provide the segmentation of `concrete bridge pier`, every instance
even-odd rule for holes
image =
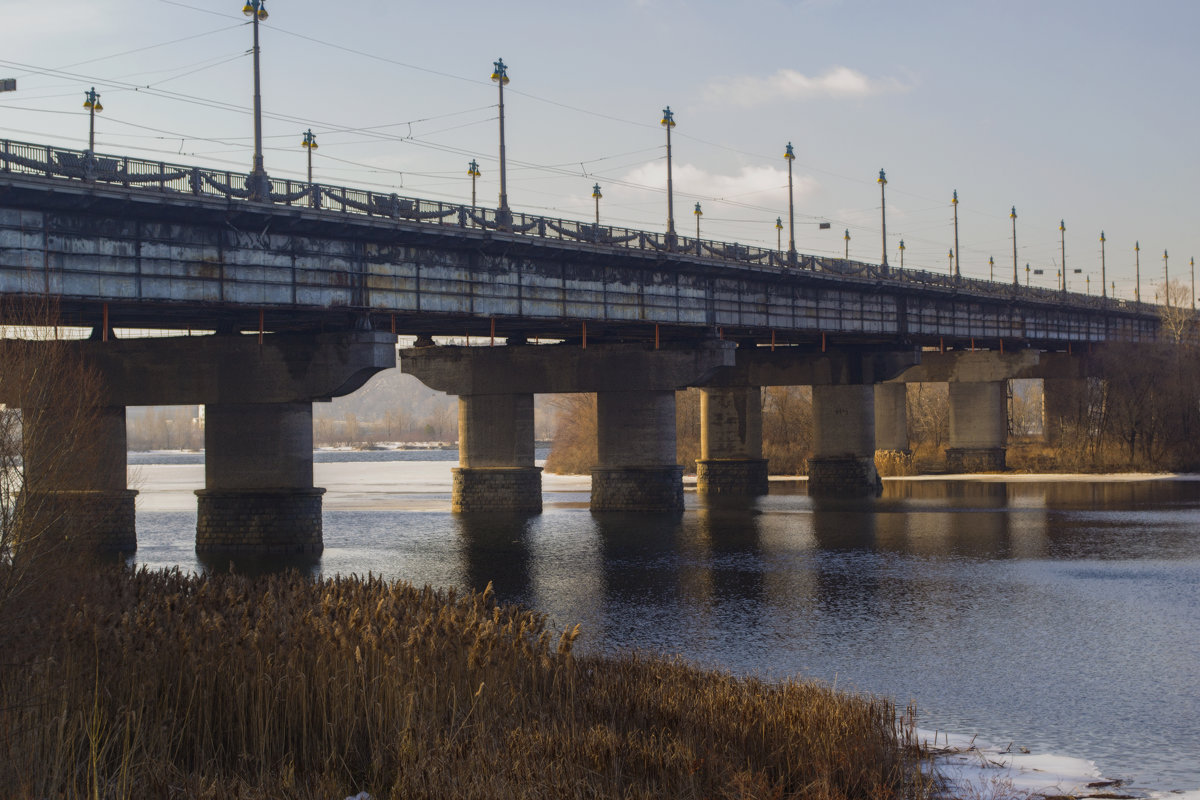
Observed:
[[[808,491],[811,496],[860,497],[876,496],[881,493],[882,485],[874,464],[876,445],[875,418],[875,394],[873,384],[813,385],[814,455],[809,461]]]
[[[673,349],[652,349],[640,344],[596,343],[589,346],[508,344],[494,347],[416,347],[401,351],[400,368],[434,389],[468,399],[460,408],[462,454],[459,471],[464,488],[458,502],[467,503],[467,481],[485,480],[485,470],[499,468],[511,470],[510,487],[529,500],[496,498],[478,507],[514,509],[520,504],[532,508],[532,482],[541,478],[532,468],[532,417],[523,398],[537,393],[597,393],[598,462],[592,470],[591,510],[596,511],[677,511],[683,508],[682,468],[676,462],[675,390],[704,381],[719,367],[733,365],[733,344],[708,339],[696,345]],[[475,427],[494,425],[495,431],[475,433]],[[484,452],[490,455],[477,463],[474,454]],[[499,437],[484,446],[479,443],[491,435]]]
[[[701,389],[701,457],[697,462],[697,490],[700,496],[710,499],[727,498],[749,498],[768,494],[768,461],[762,457],[762,424],[761,389],[757,386],[742,387],[711,387]]]
[[[316,554],[322,552],[321,497],[325,490],[313,487],[312,448],[312,401],[346,394],[362,386],[371,375],[395,364],[395,336],[370,331],[320,334],[219,335],[73,342],[80,359],[98,374],[103,400],[95,440],[79,446],[83,468],[59,473],[53,488],[70,490],[99,509],[110,508],[113,521],[92,527],[116,544],[106,549],[134,550],[133,494],[125,489],[125,407],[132,405],[205,405],[206,487],[198,492],[197,552],[201,554]],[[62,452],[63,442],[55,442],[46,452]]]
[[[1006,470],[1006,446],[1008,423],[1006,380],[979,382],[951,381],[949,385],[949,446],[946,452],[946,467],[949,472],[964,473]]]
[[[25,432],[23,455],[25,467],[25,485],[20,500],[22,519],[20,535],[38,546],[53,547],[63,543],[74,549],[104,553],[131,553],[136,550],[135,507],[136,491],[127,489],[127,461],[126,412],[124,406],[106,406],[83,411],[87,432],[78,431],[79,419],[53,409],[24,408]]]
[[[460,467],[453,469],[452,510],[456,512],[490,511],[535,512],[542,511],[541,468],[534,465],[534,414],[532,393],[488,395],[464,395],[459,397],[459,437]]]
[[[910,449],[907,421],[907,386],[903,383],[879,383],[874,386],[874,403],[876,450],[907,453]]]
[[[196,552],[202,555],[223,554],[290,554],[319,555],[322,551],[322,488],[315,488],[313,478],[312,402],[280,403],[222,403],[206,405],[205,424],[205,489],[196,491],[198,499]]]
[[[678,511],[683,509],[682,466],[677,464],[676,445],[675,390],[643,390],[639,391],[597,391],[597,441],[598,463],[592,470],[592,486],[590,506],[592,511]]]

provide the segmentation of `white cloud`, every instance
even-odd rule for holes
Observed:
[[[705,99],[711,102],[727,103],[743,107],[757,106],[772,102],[801,100],[817,98],[854,98],[889,92],[906,91],[905,85],[893,78],[873,79],[856,70],[842,66],[835,66],[816,76],[809,76],[792,69],[782,69],[767,77],[743,76],[711,82],[705,90]]]
[[[711,173],[692,164],[675,164],[671,176],[676,192],[685,196],[706,197],[754,205],[778,206],[787,203],[787,170],[774,167],[742,167],[736,174],[726,175]],[[639,186],[667,187],[667,162],[656,161],[642,166],[623,176],[623,180]],[[792,184],[797,201],[817,189],[816,180],[800,175],[793,175]]]

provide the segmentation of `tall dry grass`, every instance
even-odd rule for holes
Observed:
[[[881,451],[875,453],[874,460],[877,472],[882,477],[889,477],[912,476],[918,474],[918,469],[916,459],[913,453],[897,451]]]
[[[738,679],[655,657],[575,657],[576,629],[553,635],[540,614],[496,603],[489,593],[460,595],[367,578],[312,580],[297,575],[252,579],[231,575],[209,577],[113,569],[80,573],[36,599],[38,611],[0,629],[5,665],[0,672],[0,785],[9,797],[64,798],[340,798],[366,790],[375,798],[860,798],[922,798],[930,794],[917,753],[889,701],[837,694],[815,684]]]

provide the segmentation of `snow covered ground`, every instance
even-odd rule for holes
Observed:
[[[935,756],[936,769],[949,784],[943,797],[947,800],[1037,800],[1042,798],[1143,798],[1150,800],[1200,800],[1200,790],[1150,791],[1101,775],[1093,762],[1073,757],[1033,753],[1012,744],[997,746],[972,737],[920,730],[917,737]]]

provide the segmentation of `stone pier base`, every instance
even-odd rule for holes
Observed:
[[[452,511],[461,512],[496,511],[536,513],[542,511],[541,467],[495,467],[473,468],[453,468]]]
[[[865,458],[849,457],[833,457],[811,458],[808,463],[808,492],[810,496],[817,497],[849,498],[879,496],[882,491],[882,483],[876,471],[873,456]]]
[[[60,542],[75,550],[100,553],[132,553],[137,549],[135,518],[135,498],[138,492],[131,490],[56,490],[52,492],[29,493],[21,498],[22,514],[27,515],[25,531],[50,547]]]
[[[658,512],[681,511],[683,507],[682,465],[665,466],[627,467],[597,467],[592,469],[591,511],[641,511]]]
[[[705,459],[697,460],[697,491],[702,496],[716,498],[747,498],[768,494],[768,461],[764,459],[732,459]]]
[[[318,555],[323,551],[322,526],[322,495],[326,492],[322,487],[309,489],[197,490],[198,503],[196,551],[205,554],[241,554],[248,555],[291,554]]]
[[[946,470],[951,473],[970,473],[1000,471],[1006,470],[1006,447],[982,447],[980,448],[949,448],[946,452]]]

